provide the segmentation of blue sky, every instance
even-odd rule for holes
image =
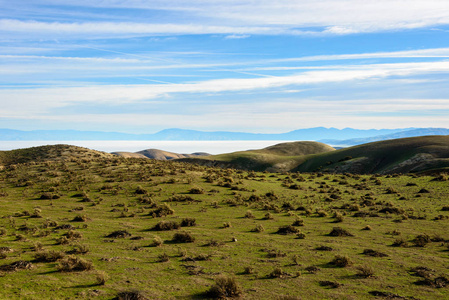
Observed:
[[[445,0],[308,0],[238,0],[151,0],[81,0],[73,1],[42,0],[0,1],[0,127],[25,130],[42,129],[65,129],[115,131],[134,133],[152,133],[167,128],[180,128],[213,131],[217,130],[274,133],[312,127],[362,128],[449,127],[449,2]]]

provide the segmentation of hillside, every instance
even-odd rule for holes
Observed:
[[[68,300],[153,299],[243,299],[247,300],[296,299],[396,299],[449,300],[449,273],[448,266],[449,234],[448,175],[398,176],[307,173],[269,173],[213,168],[169,161],[108,156],[74,147],[62,145],[12,152],[16,154],[34,153],[36,162],[0,170],[0,275],[2,282],[0,299],[64,299]],[[59,161],[38,161],[45,158],[64,158]],[[75,159],[68,154],[85,158]]]
[[[281,143],[258,150],[254,150],[242,151],[225,154],[215,155],[202,158],[192,159],[186,159],[182,161],[195,163],[208,166],[212,166],[226,168],[233,168],[246,170],[265,171],[275,172],[280,171],[286,171],[296,167],[303,157],[307,155],[323,153],[323,152],[336,151],[333,147],[318,142],[304,141],[298,142]]]
[[[66,160],[82,158],[90,159],[95,158],[110,158],[114,156],[108,153],[102,152],[80,147],[68,145],[50,145],[46,146],[43,146],[12,150],[10,151],[0,151],[0,165],[7,165],[31,162],[36,162],[48,160]]]
[[[389,140],[365,144],[343,149],[330,153],[325,153],[308,157],[305,161],[292,171],[301,171],[310,172],[319,170],[340,173],[344,172],[355,173],[378,173],[382,174],[393,173],[398,173],[419,172],[449,168],[449,136],[424,136],[408,138]]]
[[[180,154],[161,150],[157,149],[147,149],[135,153],[129,152],[112,152],[112,154],[123,157],[128,158],[147,158],[159,160],[167,160],[187,158],[204,156],[208,156],[211,154],[200,152],[189,154]]]
[[[382,174],[393,173],[402,173],[444,170],[449,167],[449,136],[423,136],[409,138],[395,139],[365,144],[337,150],[327,145],[316,142],[305,142],[283,143],[258,150],[245,151],[211,156],[204,159],[188,159],[183,161],[195,163],[202,165],[247,170],[276,172],[291,171],[309,172],[324,171],[336,173],[354,173],[363,174],[378,173]]]

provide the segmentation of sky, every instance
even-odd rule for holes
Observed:
[[[209,131],[233,131],[263,133],[281,133],[303,128],[326,127],[368,129],[372,128],[449,127],[449,0],[187,0],[79,0],[75,1],[47,0],[0,0],[0,127],[23,130],[69,129],[137,133],[154,133],[167,128],[178,128]]]

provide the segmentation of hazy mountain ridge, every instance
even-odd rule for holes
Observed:
[[[180,141],[194,141],[259,140],[312,141],[320,141],[328,139],[337,140],[344,140],[356,138],[366,138],[392,134],[412,130],[411,128],[403,129],[371,129],[367,130],[348,128],[343,129],[317,127],[313,128],[301,129],[285,133],[272,134],[218,131],[211,132],[181,129],[166,129],[153,134],[133,134],[114,132],[88,131],[64,130],[46,130],[24,131],[8,129],[0,129],[0,140],[5,141],[51,141],[98,140],[137,140]]]

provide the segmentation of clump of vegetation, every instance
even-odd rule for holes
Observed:
[[[352,263],[351,259],[347,256],[336,255],[333,260],[329,262],[329,264],[338,267],[346,267],[352,264]]]
[[[382,252],[377,251],[372,249],[364,249],[362,253],[363,254],[368,256],[377,257],[387,257],[388,255]]]
[[[39,262],[54,262],[65,257],[65,255],[63,252],[52,250],[48,250],[50,251],[42,251],[35,253],[34,257],[34,261]]]
[[[181,227],[189,227],[196,226],[196,219],[194,218],[186,218],[182,219],[181,223]]]
[[[222,299],[229,298],[235,298],[240,297],[243,293],[242,289],[234,277],[222,276],[216,277],[215,283],[209,290],[206,294],[210,297]]]
[[[129,237],[132,235],[126,230],[118,230],[106,235],[106,237],[111,238],[124,238]]]
[[[153,216],[154,218],[159,217],[163,217],[174,214],[174,210],[167,204],[162,204],[152,211],[149,215]]]
[[[413,244],[417,247],[424,247],[429,243],[431,242],[431,239],[429,235],[425,234],[419,234],[421,235],[417,235],[413,240]]]
[[[172,239],[173,242],[176,243],[191,243],[195,241],[195,239],[192,235],[191,233],[187,232],[177,232],[179,233],[175,233]]]
[[[157,223],[152,229],[152,230],[159,231],[168,231],[180,228],[181,226],[180,224],[174,221],[171,221],[165,220]]]
[[[277,234],[285,235],[290,234],[296,234],[300,233],[300,230],[297,228],[291,225],[285,225],[287,226],[282,226],[278,228]]]
[[[360,266],[356,268],[358,270],[356,275],[359,277],[368,278],[373,277],[375,273],[373,268],[369,266]]]
[[[334,227],[330,233],[328,234],[329,236],[340,237],[350,237],[355,236],[352,234],[348,231],[347,230],[340,227]]]
[[[60,260],[59,259],[59,263],[57,267],[58,271],[63,272],[87,271],[93,269],[93,263],[90,261],[77,257],[73,255],[69,255]]]
[[[150,298],[147,298],[143,292],[134,290],[135,291],[124,291],[119,293],[115,299],[120,300],[147,300]]]

